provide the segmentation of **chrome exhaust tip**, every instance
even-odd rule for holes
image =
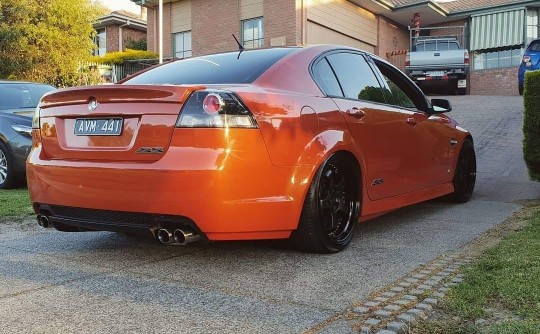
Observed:
[[[190,243],[198,241],[202,238],[197,234],[193,231],[189,229],[176,229],[174,232],[174,239],[178,245],[186,245]]]
[[[157,235],[158,240],[163,244],[169,244],[174,243],[174,238],[172,233],[165,229],[159,229]]]
[[[38,215],[37,217],[38,225],[44,228],[46,228],[50,227],[50,222],[48,217],[44,215]]]

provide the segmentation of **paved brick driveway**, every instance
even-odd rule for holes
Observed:
[[[280,243],[266,242],[236,242],[180,247],[163,247],[147,241],[130,238],[111,233],[85,233],[69,234],[37,229],[28,231],[0,231],[0,333],[124,333],[128,332],[233,333],[299,333],[319,324],[354,304],[366,299],[368,295],[439,255],[459,248],[491,227],[501,222],[519,207],[514,200],[540,197],[540,183],[528,182],[521,154],[521,133],[522,99],[518,97],[481,97],[451,96],[455,110],[452,115],[473,132],[479,160],[478,189],[472,201],[464,205],[455,205],[434,201],[409,207],[361,225],[358,234],[349,248],[338,255],[328,256],[299,253],[282,248]],[[322,332],[344,333],[353,330],[345,324],[335,324],[331,327],[322,327]]]

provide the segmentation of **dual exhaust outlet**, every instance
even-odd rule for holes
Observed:
[[[196,233],[192,230],[188,228],[182,229],[176,229],[173,231],[162,228],[158,230],[157,237],[159,241],[163,244],[170,245],[186,245],[200,240],[201,236]],[[48,228],[51,227],[51,223],[49,217],[41,214],[37,215],[37,219],[38,225],[44,228]]]
[[[158,240],[163,244],[170,245],[186,245],[193,242],[199,241],[202,237],[190,229],[176,229],[173,231],[165,229],[159,229],[157,235]]]

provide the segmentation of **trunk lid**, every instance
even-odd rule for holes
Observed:
[[[191,86],[154,86],[104,85],[102,86],[78,87],[54,92],[44,96],[40,104],[40,122],[43,154],[50,159],[97,161],[134,161],[149,162],[159,160],[168,149],[174,128],[183,103],[192,91],[201,87]]]

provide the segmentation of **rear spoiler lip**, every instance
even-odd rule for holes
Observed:
[[[115,84],[113,85],[85,86],[68,88],[50,92],[43,96],[38,107],[44,109],[52,107],[87,104],[94,99],[99,103],[138,103],[142,102],[151,103],[168,103],[183,104],[194,90],[206,89],[206,86],[196,85],[121,85]]]

